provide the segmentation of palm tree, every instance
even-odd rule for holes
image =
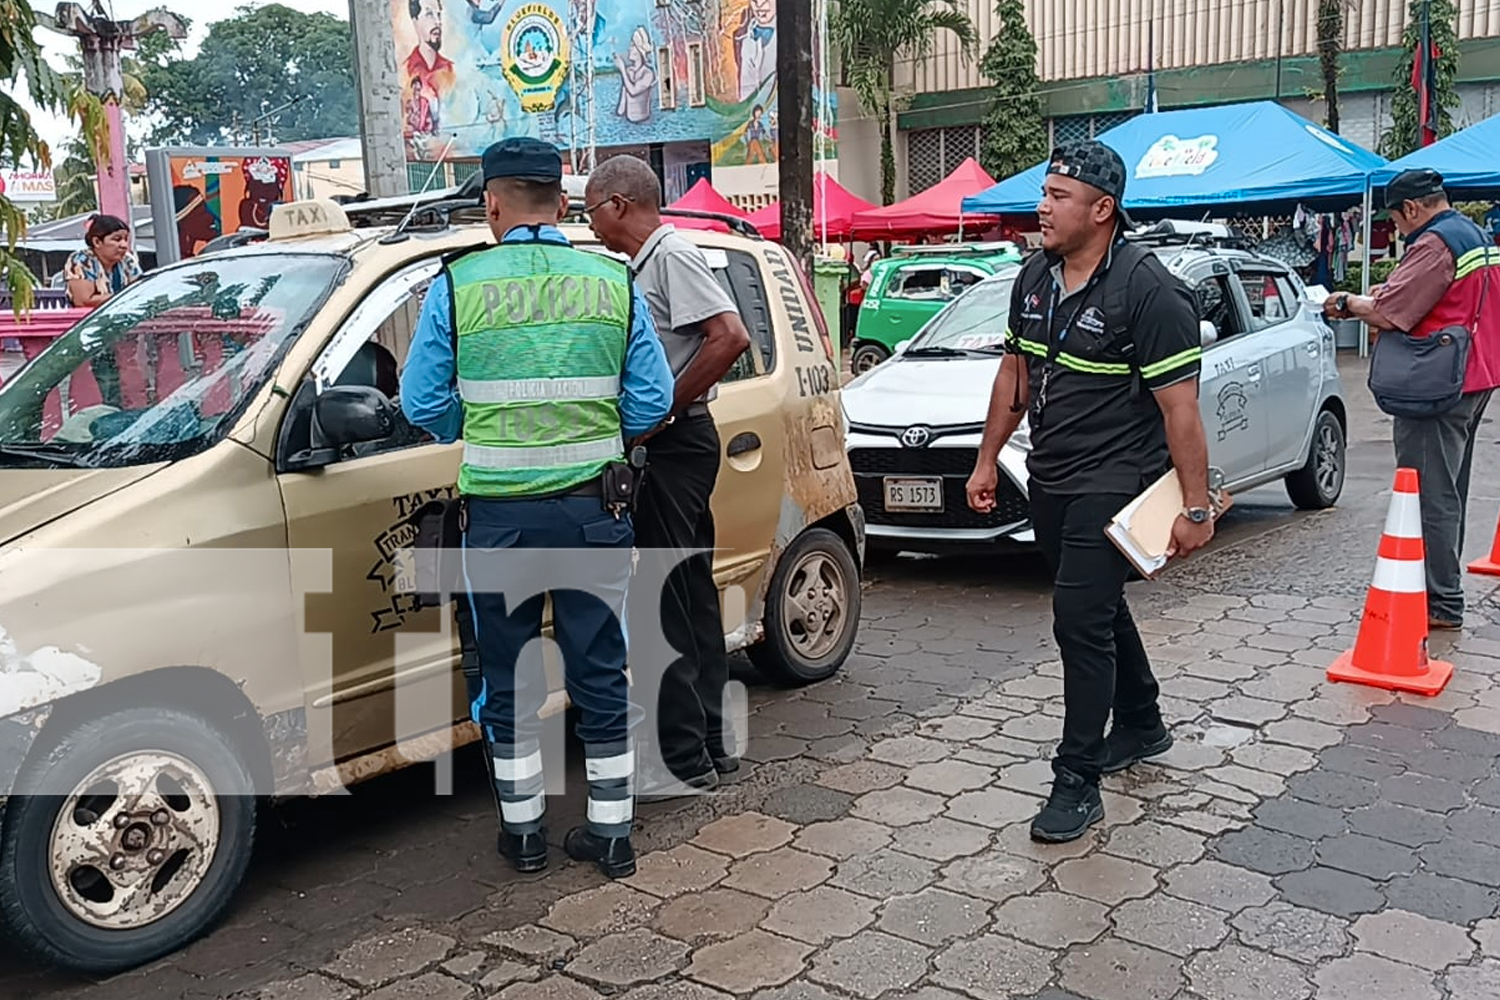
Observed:
[[[894,199],[895,179],[893,106],[896,100],[894,85],[898,56],[915,62],[930,56],[937,32],[950,31],[959,41],[963,58],[972,60],[977,50],[977,31],[965,11],[963,0],[838,0],[838,6],[830,20],[830,32],[843,60],[846,78],[865,108],[879,119],[881,132],[882,203],[889,204]]]

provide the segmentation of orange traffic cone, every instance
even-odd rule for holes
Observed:
[[[1384,533],[1380,542],[1377,564],[1354,649],[1341,655],[1328,670],[1329,679],[1433,696],[1440,692],[1452,676],[1453,664],[1428,659],[1428,613],[1424,549],[1416,469],[1400,468],[1396,472],[1394,491]]]
[[[1479,559],[1469,565],[1468,569],[1470,573],[1496,576],[1500,576],[1500,523],[1497,523],[1495,538],[1490,555],[1486,558]]]

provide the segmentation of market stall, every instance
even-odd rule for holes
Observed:
[[[825,242],[847,239],[853,232],[852,222],[856,214],[879,207],[850,192],[824,172],[818,171],[814,178],[812,216],[813,230],[818,241]],[[750,220],[764,237],[771,240],[779,240],[781,233],[780,204],[778,200],[750,214]]]
[[[706,178],[700,178],[682,197],[666,207],[672,209],[725,215],[738,219],[749,219],[748,214],[735,205],[717,191]],[[725,232],[730,231],[726,225],[715,220],[673,215],[667,217],[667,221],[678,229],[710,230]]]
[[[964,231],[983,231],[997,224],[992,212],[968,207],[970,196],[994,187],[994,179],[972,158],[968,158],[939,183],[903,201],[857,213],[853,219],[853,235],[862,240],[906,239]]]
[[[1500,201],[1500,113],[1393,161],[1374,172],[1371,178],[1372,187],[1378,198],[1389,181],[1402,171],[1415,168],[1430,168],[1443,175],[1445,188],[1454,201]]]

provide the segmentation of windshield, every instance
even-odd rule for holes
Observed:
[[[210,257],[151,275],[107,301],[52,344],[0,390],[0,467],[118,467],[180,459],[207,447],[219,439],[269,375],[275,363],[339,282],[346,260],[331,255],[262,255]]]
[[[969,289],[930,320],[910,343],[907,353],[927,348],[945,348],[953,350],[999,350],[1003,345],[1010,308],[1010,298],[1014,280],[1020,268],[1009,268]]]

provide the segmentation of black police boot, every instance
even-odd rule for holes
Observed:
[[[571,858],[577,861],[594,863],[605,876],[611,879],[627,878],[636,873],[635,853],[629,836],[617,837],[604,837],[593,832],[583,825],[569,831],[564,842],[565,850]]]
[[[515,833],[502,829],[498,842],[498,854],[510,862],[519,873],[532,873],[544,870],[548,864],[547,844],[544,830],[527,833]]]
[[[1091,782],[1067,768],[1059,768],[1048,801],[1033,822],[1030,832],[1032,839],[1051,843],[1061,843],[1079,839],[1092,825],[1104,819],[1104,810],[1097,782]]]
[[[1170,750],[1174,743],[1173,736],[1163,723],[1158,722],[1155,727],[1148,730],[1115,728],[1106,736],[1106,758],[1102,768],[1103,773],[1110,774],[1119,772],[1149,758],[1156,757]]]

